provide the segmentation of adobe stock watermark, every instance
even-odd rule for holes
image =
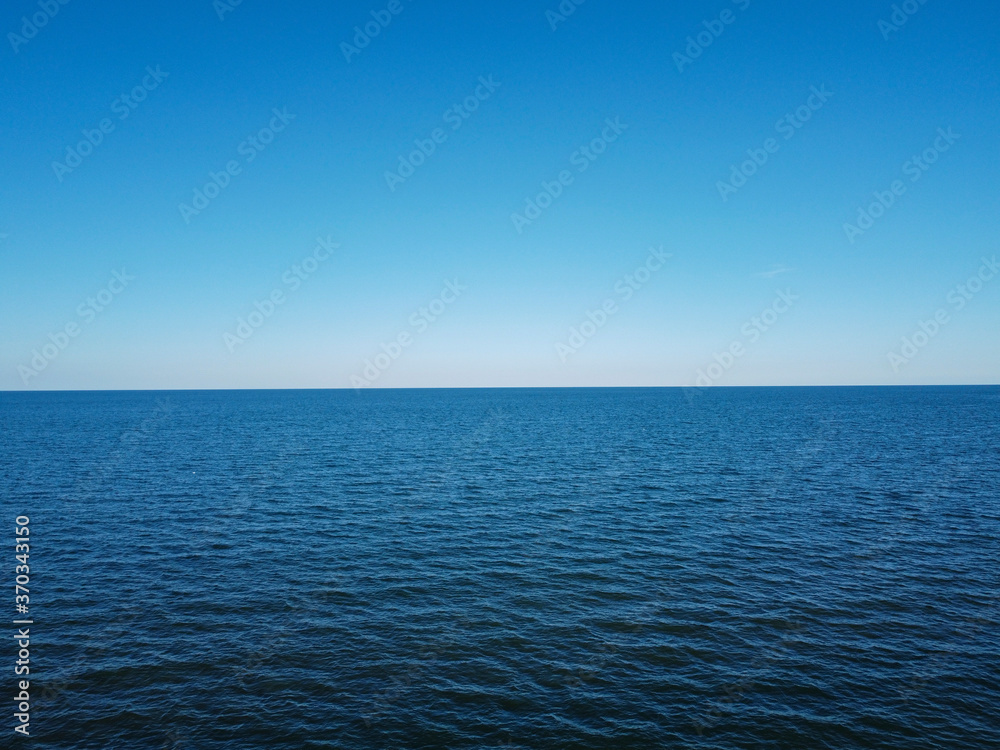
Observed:
[[[126,637],[133,636],[143,627],[142,605],[128,603],[114,603],[105,616],[84,631],[81,642],[71,645],[71,652],[77,655],[67,662],[61,662],[59,670],[48,675],[35,706],[52,706],[79,682],[82,676],[102,669],[115,659],[115,650]]]
[[[907,24],[911,17],[917,14],[929,0],[906,0],[900,4],[894,4],[891,8],[892,12],[888,21],[880,19],[878,23],[878,27],[883,36],[884,40],[888,41],[892,33],[897,33]]]
[[[263,668],[270,659],[280,659],[290,637],[305,628],[301,625],[296,623],[281,623],[276,626],[275,630],[268,634],[262,645],[249,655],[245,662],[234,670],[234,681],[241,689],[247,689],[252,679],[262,677]]]
[[[241,142],[237,148],[237,153],[244,160],[230,159],[219,172],[208,172],[209,181],[200,188],[192,189],[193,197],[190,205],[182,202],[177,207],[186,225],[190,224],[192,219],[202,213],[230,184],[233,178],[242,174],[244,166],[251,163],[274,141],[276,134],[282,132],[297,116],[287,112],[287,106],[280,109],[272,108],[272,117],[269,124]]]
[[[684,388],[690,397],[692,391],[700,395],[702,390],[712,386],[734,367],[737,362],[748,353],[748,347],[758,343],[764,334],[773,328],[780,318],[790,311],[800,297],[789,290],[775,292],[776,296],[772,303],[758,316],[753,317],[741,327],[740,331],[743,338],[734,340],[723,352],[715,354],[712,363],[697,372],[694,386]]]
[[[907,191],[908,187],[902,180],[894,180],[887,190],[873,193],[875,200],[867,208],[859,206],[856,224],[846,223],[842,226],[849,242],[853,245],[857,239],[871,229]],[[902,169],[903,173],[910,178],[911,183],[917,183],[940,158],[942,154],[950,150],[961,137],[949,129],[939,128],[937,137],[932,145],[903,164]]]
[[[614,656],[618,650],[614,643],[605,642],[598,645],[596,652],[592,654],[585,664],[574,669],[569,674],[564,676],[562,682],[568,688],[576,688],[583,687],[587,683],[596,680],[599,675],[613,660]]]
[[[242,4],[243,0],[214,0],[213,7],[220,21],[225,21],[225,16],[230,13],[234,12],[236,8]]]
[[[110,118],[102,118],[94,129],[86,129],[82,131],[83,139],[74,146],[67,147],[64,162],[53,161],[52,166],[55,176],[61,184],[66,176],[76,170],[116,128],[116,123]],[[110,108],[112,113],[117,115],[117,120],[123,121],[164,81],[171,75],[161,70],[161,65],[154,68],[147,66],[145,75],[140,82],[127,93],[123,93],[111,102]]]
[[[430,133],[428,138],[414,140],[416,149],[407,156],[399,155],[397,168],[393,171],[385,171],[385,179],[391,192],[395,192],[396,187],[414,175],[417,169],[424,164],[436,151],[438,146],[446,142],[450,136],[443,127],[437,127]],[[451,132],[457,132],[479,107],[483,103],[489,100],[501,85],[490,76],[486,77],[480,76],[475,90],[460,103],[455,104],[445,111],[442,117],[445,124],[450,125]]]
[[[649,254],[645,262],[631,273],[618,280],[613,287],[617,297],[609,297],[594,311],[588,309],[585,320],[569,329],[569,335],[566,343],[560,342],[555,343],[555,351],[564,364],[569,357],[579,351],[605,327],[612,316],[616,315],[621,309],[619,305],[629,300],[652,279],[653,275],[661,269],[672,255],[664,252],[662,247],[650,249]]]
[[[996,254],[991,259],[981,258],[982,264],[975,275],[971,276],[967,281],[952,288],[946,296],[947,307],[940,308],[927,320],[918,321],[917,330],[901,339],[899,350],[890,351],[887,356],[894,373],[898,373],[902,367],[911,362],[918,356],[952,319],[949,308],[956,313],[962,311],[976,295],[984,289],[987,283],[997,276],[1000,271]]]
[[[782,274],[791,272],[795,270],[781,263],[773,264],[769,270],[756,273],[752,275],[757,278],[761,278],[770,279]]]
[[[542,213],[550,207],[564,192],[566,188],[573,184],[575,178],[572,171],[564,168],[552,182],[542,181],[543,190],[533,198],[526,198],[523,213],[512,213],[510,218],[518,234],[522,234],[525,228],[541,217]],[[580,147],[570,155],[570,165],[576,168],[577,173],[583,173],[605,152],[610,144],[616,141],[628,129],[629,125],[621,123],[620,117],[606,119],[604,128],[600,136],[594,138],[588,145]]]
[[[703,29],[694,36],[687,37],[687,44],[683,54],[677,51],[673,55],[673,60],[681,74],[697,59],[725,32],[726,28],[734,23],[738,17],[732,9],[726,8],[719,13],[718,17],[702,22]],[[746,11],[751,4],[751,0],[731,0],[732,4],[736,5],[741,12]]]
[[[437,648],[429,647],[420,649],[418,662],[411,661],[408,668],[402,676],[393,676],[390,686],[368,700],[370,709],[361,716],[368,730],[398,703],[409,692],[413,691],[415,681],[419,678],[427,678],[427,670],[438,662],[440,655]]]
[[[11,44],[14,54],[18,53],[20,48],[36,37],[40,30],[46,26],[60,11],[60,6],[68,5],[71,0],[40,0],[37,4],[39,9],[30,16],[23,16],[19,34],[12,32],[8,32],[8,39]]]
[[[81,334],[85,327],[94,321],[99,313],[107,309],[135,278],[123,269],[119,271],[113,271],[111,280],[93,297],[89,297],[76,308],[76,313],[81,322],[74,320],[67,322],[63,328],[56,332],[48,335],[49,342],[38,349],[32,350],[29,365],[19,365],[17,369],[24,384],[28,385],[32,378],[36,377],[69,346],[70,342]]]
[[[915,666],[916,671],[906,684],[906,689],[899,688],[899,693],[904,703],[908,703],[935,678],[939,678],[947,672],[949,667],[953,668],[955,661],[961,658],[966,649],[947,648],[921,660]],[[992,593],[991,598],[982,604],[983,612],[975,617],[969,615],[963,616],[963,621],[953,626],[952,633],[963,640],[975,638],[985,628],[989,628],[988,634],[995,631],[995,624],[1000,604],[1000,598]]]
[[[775,138],[767,138],[761,148],[747,150],[747,154],[750,158],[738,165],[732,165],[730,178],[725,181],[718,181],[716,186],[723,202],[727,202],[730,196],[735,194],[769,161],[770,157],[779,152],[782,144]],[[815,86],[810,87],[811,94],[803,105],[779,119],[775,125],[775,131],[787,141],[793,138],[797,133],[834,95],[823,84],[819,89]]]
[[[225,345],[231,354],[235,352],[237,347],[245,343],[274,315],[278,308],[287,302],[287,295],[296,291],[319,269],[321,264],[330,258],[333,252],[341,246],[329,237],[325,238],[320,237],[316,239],[317,244],[312,254],[306,257],[286,270],[282,276],[282,286],[274,288],[263,301],[255,300],[254,310],[245,317],[238,318],[235,333],[225,332],[223,337]]]
[[[370,11],[371,20],[367,21],[363,26],[354,27],[353,45],[346,42],[340,43],[340,48],[348,63],[352,63],[352,58],[357,56],[386,28],[391,24],[395,17],[401,14],[405,8],[402,0],[391,0],[384,9]]]
[[[587,0],[562,0],[555,10],[547,10],[545,15],[552,31],[556,31],[561,23],[565,23],[576,11],[578,7],[584,4]]]
[[[428,304],[419,308],[409,317],[408,322],[413,331],[404,328],[389,344],[383,343],[379,346],[382,351],[373,358],[364,360],[364,368],[360,375],[351,376],[351,383],[356,389],[373,385],[381,376],[402,355],[403,351],[413,345],[415,338],[428,330],[430,325],[442,317],[447,310],[469,287],[461,285],[456,279],[447,281],[441,293]]]
[[[777,646],[764,648],[750,665],[751,671],[759,674],[764,669],[773,668],[773,664],[789,657],[795,657],[798,652],[789,648],[789,645],[798,645],[804,640],[797,634],[805,629],[805,625],[796,620],[782,625],[784,629],[791,631],[791,635],[785,635]],[[738,703],[757,690],[769,687],[769,681],[765,679],[759,681],[747,676],[738,682],[722,686],[726,696],[714,701],[724,706]],[[692,718],[692,723],[699,737],[705,736],[707,729],[711,729],[721,721],[725,713],[722,707],[716,707],[699,718]]]
[[[122,472],[127,472],[136,456],[147,450],[156,437],[172,419],[177,407],[168,397],[163,399],[155,398],[153,410],[138,423],[132,423],[118,435],[117,441],[112,441],[113,449],[102,454],[101,461],[88,464],[88,470],[77,474],[73,490],[74,496],[90,495],[96,492],[109,496],[117,491],[119,485],[118,480]]]

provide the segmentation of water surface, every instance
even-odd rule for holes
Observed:
[[[1000,388],[926,388],[349,391],[0,394],[0,465],[6,518],[31,515],[33,748],[1000,748],[1000,575]]]

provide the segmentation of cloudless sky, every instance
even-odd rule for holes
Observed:
[[[400,0],[393,15],[385,2],[150,2],[11,0],[1,16],[0,389],[340,387],[679,385],[844,384],[996,383],[1000,374],[1000,275],[956,292],[1000,251],[1000,107],[997,5],[991,1],[905,3],[915,13],[893,31],[891,2],[585,2],[563,17],[557,0],[479,2]],[[898,180],[906,190],[853,243],[844,228]],[[573,181],[529,224],[511,219],[566,169]],[[196,216],[180,209],[231,161],[239,170]],[[444,141],[402,182],[385,177],[439,128]],[[735,191],[719,191],[750,150],[768,160]],[[107,118],[108,131],[72,171],[56,166]],[[649,260],[652,247],[672,256],[640,284],[626,280]],[[392,20],[347,60],[359,25]],[[475,111],[460,121],[447,111],[479,92]],[[276,289],[282,301],[269,317],[250,318]],[[925,170],[906,162],[945,144]],[[577,150],[612,134],[592,161]],[[792,129],[777,123],[796,111],[809,116]],[[339,245],[328,258],[316,240]]]

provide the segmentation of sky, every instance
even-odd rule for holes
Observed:
[[[1,12],[0,390],[121,389],[994,384],[1000,381],[1000,269],[996,268],[1000,222],[1000,54],[996,6],[993,0],[811,3],[751,0],[693,2],[348,0],[343,2],[12,0]]]

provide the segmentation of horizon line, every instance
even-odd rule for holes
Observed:
[[[763,385],[653,386],[423,386],[401,387],[286,387],[264,388],[133,388],[113,389],[103,388],[81,389],[42,389],[0,390],[0,394],[61,393],[160,393],[235,392],[334,391],[338,392],[357,391],[419,391],[486,390],[697,390],[701,391],[745,389],[866,388],[979,388],[1000,387],[1000,383],[930,383],[926,384],[823,384]]]

